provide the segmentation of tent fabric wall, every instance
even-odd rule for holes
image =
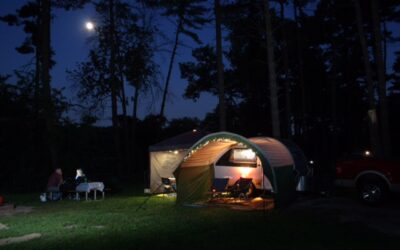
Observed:
[[[191,147],[188,151],[182,162],[174,173],[177,178],[177,202],[180,203],[192,202],[204,198],[209,190],[204,186],[209,180],[211,185],[212,178],[212,167],[215,161],[217,161],[222,152],[237,144],[248,147],[254,151],[260,159],[262,163],[264,174],[270,181],[276,196],[277,205],[287,203],[293,197],[295,190],[293,171],[293,167],[294,161],[288,149],[280,141],[270,138],[264,137],[260,137],[248,139],[236,134],[225,132],[220,132],[205,136]],[[196,185],[202,187],[195,192]],[[189,168],[197,169],[190,172]],[[196,175],[196,171],[202,174]],[[185,179],[190,177],[190,181]]]
[[[181,162],[188,151],[186,150],[175,151],[170,151],[150,152],[150,189],[152,193],[159,193],[164,191],[161,184],[161,177],[168,178],[174,177],[173,173]]]
[[[298,175],[305,176],[308,174],[307,159],[303,152],[302,151],[296,144],[291,141],[287,140],[284,140],[280,139],[280,142],[283,143],[290,152],[292,156],[294,161],[295,169],[296,170]]]
[[[296,187],[294,171],[293,170],[293,166],[281,166],[283,167],[274,168],[274,172],[277,180],[276,184],[278,192],[275,192],[275,203],[277,207],[281,207],[285,206],[295,199],[295,195]]]
[[[178,168],[175,173],[177,183],[179,183],[179,188],[177,198],[177,203],[189,203],[198,201],[206,199],[207,195],[209,192],[212,184],[213,170],[212,165],[208,165],[204,166],[200,166],[185,168]]]
[[[281,142],[275,139],[266,137],[256,137],[254,138],[248,138],[250,139],[248,140],[257,145],[261,148],[266,155],[268,159],[268,160],[272,167],[276,167],[289,166],[294,164],[294,162],[290,152],[289,151]]]
[[[167,139],[150,146],[149,149],[150,163],[149,170],[150,168],[149,185],[151,193],[159,193],[164,191],[161,184],[161,177],[169,178],[174,177],[173,173],[181,162],[187,151],[194,143],[198,141],[209,133],[205,131],[192,130]]]
[[[260,147],[264,152],[273,170],[275,178],[275,195],[275,201],[278,206],[283,206],[290,202],[290,201],[294,199],[295,189],[295,177],[294,172],[295,164],[295,160],[291,152],[287,146],[277,139],[265,137],[256,137],[254,138],[250,138],[249,140]]]

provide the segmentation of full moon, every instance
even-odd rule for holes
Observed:
[[[85,25],[87,30],[93,30],[94,28],[94,24],[91,22],[86,22],[86,24]]]

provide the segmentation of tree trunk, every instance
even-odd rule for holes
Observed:
[[[164,116],[165,107],[166,99],[168,92],[169,84],[175,57],[179,41],[179,36],[181,32],[182,26],[182,18],[180,18],[177,27],[174,44],[172,52],[170,59],[167,75],[165,84],[161,106],[160,113],[159,115],[162,117]]]
[[[337,123],[337,80],[336,82],[337,72],[337,42],[334,37],[331,41],[331,66],[329,80],[330,78],[330,95],[331,117],[331,124],[330,135],[331,147],[329,150],[330,161],[332,164],[336,161],[337,157],[338,134]],[[336,25],[336,20],[334,17],[334,6],[332,6],[332,2],[330,2],[331,18],[330,23],[332,30],[334,30]]]
[[[381,24],[379,14],[379,6],[377,0],[371,0],[371,9],[372,21],[374,44],[374,51],[376,66],[377,66],[378,84],[379,107],[380,123],[383,146],[383,152],[385,156],[389,156],[391,153],[391,148],[390,131],[387,104],[387,97],[386,74],[385,65],[383,60],[382,49],[382,37]]]
[[[296,25],[296,33],[297,51],[298,67],[299,81],[299,85],[301,93],[301,129],[303,136],[304,140],[306,140],[307,126],[307,118],[306,97],[306,93],[304,79],[304,70],[302,41],[300,31],[298,14],[298,10],[301,11],[299,6],[298,4],[298,0],[294,0],[294,17]]]
[[[280,119],[279,114],[278,93],[278,89],[277,85],[275,68],[274,53],[274,44],[272,31],[270,10],[269,9],[269,0],[263,0],[264,10],[265,27],[266,35],[266,47],[267,53],[268,73],[269,77],[270,99],[271,110],[272,128],[272,133],[275,138],[280,138]]]
[[[127,114],[127,103],[125,90],[124,71],[124,65],[122,65],[123,55],[121,55],[121,50],[122,42],[120,38],[118,33],[114,29],[115,52],[116,58],[115,62],[118,64],[116,75],[118,75],[118,91],[116,95],[120,97],[122,112],[122,117],[120,127],[122,127],[120,134],[121,147],[122,165],[124,169],[128,173],[131,171],[127,170],[133,166],[131,158],[130,149],[130,140],[129,131],[130,131],[128,123]]]
[[[42,96],[41,93],[41,44],[37,44],[37,46],[35,50],[35,72],[34,101],[34,111],[36,116],[39,116]],[[40,14],[37,18],[36,23],[37,27],[41,27],[41,18]],[[39,38],[41,36],[40,29],[38,30],[38,34]],[[38,0],[38,5],[41,6],[41,2],[42,1]]]
[[[121,93],[121,100],[122,106],[121,104],[122,109],[122,113],[125,118],[127,115],[127,104],[125,91],[124,86],[124,80],[123,76],[122,69],[119,69],[120,73],[121,77],[120,75],[119,85]]]
[[[330,84],[331,90],[331,134],[330,132],[332,140],[331,151],[331,160],[332,164],[336,159],[337,153],[338,138],[337,133],[337,93],[336,80],[335,78],[337,73],[336,66],[333,65],[330,78],[331,80]],[[334,45],[333,51],[336,51],[336,47]]]
[[[138,104],[139,92],[140,90],[138,85],[135,89],[133,103],[133,111],[132,115],[133,119],[137,119],[137,114]]]
[[[140,85],[138,84],[135,89],[133,103],[132,115],[131,136],[132,147],[131,151],[132,155],[131,156],[132,162],[137,162],[135,161],[136,157],[136,147],[137,145],[136,140],[136,136],[137,118],[138,102],[140,89]],[[133,172],[135,172],[136,168],[133,168]]]
[[[379,145],[380,140],[379,139],[379,131],[377,122],[376,117],[376,107],[374,93],[374,86],[372,76],[372,69],[369,58],[369,54],[368,50],[367,43],[363,28],[363,23],[360,4],[358,0],[353,0],[355,11],[356,21],[357,25],[357,29],[361,47],[363,56],[364,68],[366,76],[367,92],[368,105],[369,105],[368,117],[369,131],[371,148],[374,153],[377,154],[381,153]]]
[[[283,64],[284,82],[285,104],[285,110],[287,137],[289,138],[292,136],[291,125],[292,116],[291,103],[290,89],[289,72],[289,64],[288,47],[287,40],[286,23],[284,13],[284,8],[285,2],[286,1],[282,0],[280,2],[280,16],[281,22],[282,44],[282,50]]]
[[[51,30],[51,0],[40,0],[41,5],[41,9],[40,13],[41,17],[40,33],[41,37],[40,60],[40,64],[41,73],[40,71],[41,82],[43,90],[44,110],[46,125],[45,134],[47,146],[49,147],[49,149],[51,164],[54,167],[58,166],[57,152],[56,148],[55,137],[55,113],[53,100],[52,100],[50,79],[51,57],[51,38],[50,34]]]
[[[117,156],[117,164],[119,173],[122,174],[123,168],[121,160],[122,160],[122,154],[121,149],[119,129],[118,120],[118,109],[117,105],[118,99],[117,101],[118,78],[116,74],[116,55],[115,32],[115,28],[114,5],[114,0],[109,0],[109,26],[110,48],[110,75],[111,99],[112,119],[113,133],[115,148]]]
[[[384,34],[382,38],[383,42],[383,56],[384,68],[386,71],[387,61],[387,44],[388,36],[387,23],[385,19],[383,19],[382,22],[383,30],[383,34]]]
[[[127,116],[127,104],[125,91],[124,84],[125,86],[123,72],[122,66],[118,68],[120,74],[119,81],[119,85],[121,97],[122,115],[122,127],[121,140],[124,144],[120,146],[123,148],[121,149],[122,153],[123,161],[122,159],[123,165],[128,174],[132,171],[129,170],[133,165],[132,157],[131,157],[129,129],[128,121]]]
[[[117,98],[117,79],[115,65],[116,61],[115,59],[116,53],[115,34],[115,30],[114,7],[114,0],[109,0],[109,25],[110,47],[110,80],[112,108],[112,119],[113,127],[116,128],[118,127],[118,120],[117,115],[118,117]]]
[[[216,44],[217,66],[218,86],[219,108],[219,123],[220,131],[226,131],[226,108],[224,88],[224,71],[223,58],[221,32],[221,21],[220,4],[220,0],[214,0],[215,23],[216,35]]]

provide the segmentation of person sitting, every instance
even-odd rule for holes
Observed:
[[[82,169],[78,169],[77,168],[76,173],[75,182],[77,187],[80,183],[87,182],[86,177],[86,176],[83,171]]]
[[[50,200],[56,200],[60,199],[61,196],[60,191],[60,187],[63,183],[63,179],[62,172],[61,168],[55,168],[54,172],[50,175],[47,186],[47,192],[50,192]]]

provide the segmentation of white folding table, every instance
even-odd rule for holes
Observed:
[[[104,183],[102,182],[86,182],[84,183],[80,183],[76,188],[76,198],[78,201],[79,197],[79,193],[84,192],[85,194],[85,199],[88,200],[88,194],[92,191],[94,191],[94,200],[97,200],[97,191],[101,192],[102,194],[102,199],[106,198],[105,197],[104,187]]]

